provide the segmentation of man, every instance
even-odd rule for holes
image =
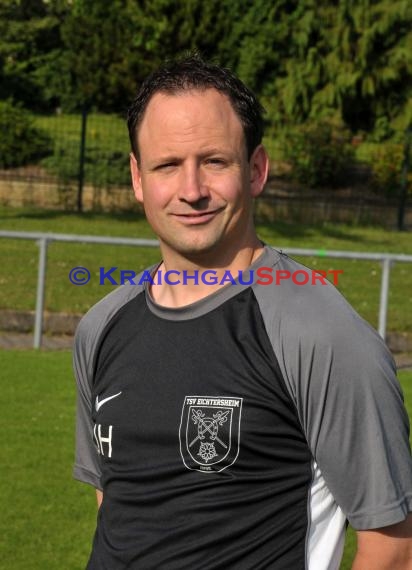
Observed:
[[[268,159],[262,144],[262,109],[251,92],[228,71],[192,57],[162,67],[144,82],[129,113],[129,130],[132,144],[131,167],[134,191],[160,241],[162,261],[132,283],[119,288],[93,307],[81,322],[76,337],[74,363],[78,386],[77,450],[75,477],[96,487],[100,509],[88,570],[153,569],[218,569],[333,570],[339,568],[347,519],[358,532],[358,548],[353,570],[412,569],[411,525],[412,477],[407,418],[391,358],[379,337],[351,308],[331,284],[309,279],[310,271],[259,241],[252,220],[252,200],[262,192],[268,172]],[[278,276],[303,274],[305,284]]]

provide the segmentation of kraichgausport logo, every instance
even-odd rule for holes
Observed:
[[[180,449],[183,462],[188,469],[204,472],[219,472],[233,464],[236,460],[239,452],[240,438],[240,428],[242,404],[242,398],[232,397],[186,396],[183,406],[180,427]]]
[[[134,270],[112,267],[108,269],[100,266],[99,277],[99,285],[128,285],[137,286],[166,284],[171,286],[186,285],[207,285],[211,286],[220,285],[254,285],[252,284],[267,286],[272,284],[279,285],[284,281],[290,280],[296,285],[325,285],[329,283],[326,275],[333,275],[333,285],[338,285],[338,276],[344,272],[336,269],[322,270],[300,269],[293,271],[277,269],[261,266],[257,270],[251,269],[233,273],[228,269],[222,273],[215,270],[199,270],[187,271],[170,270],[163,272],[159,270],[152,274],[148,269],[138,274]],[[69,276],[71,283],[75,285],[84,285],[90,282],[91,272],[85,267],[77,266],[70,271]]]

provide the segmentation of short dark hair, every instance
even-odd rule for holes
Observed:
[[[134,155],[139,159],[137,133],[147,107],[152,97],[159,92],[173,95],[186,90],[202,90],[213,88],[228,97],[235,112],[239,118],[243,127],[248,155],[248,159],[255,149],[261,142],[263,134],[263,116],[264,110],[253,93],[229,70],[204,60],[196,54],[165,63],[145,79],[128,111],[127,121],[131,145]]]

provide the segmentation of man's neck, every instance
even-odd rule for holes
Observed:
[[[208,296],[237,278],[239,274],[248,268],[263,252],[264,246],[257,239],[254,244],[239,250],[229,258],[208,262],[206,258],[194,260],[180,257],[172,260],[167,256],[157,270],[157,275],[154,279],[155,283],[160,283],[151,286],[150,292],[155,302],[165,307],[176,308],[191,304]]]

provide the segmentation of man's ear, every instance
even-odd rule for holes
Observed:
[[[143,203],[143,196],[141,180],[141,173],[139,165],[135,156],[133,153],[130,153],[130,166],[132,181],[133,188],[136,199],[138,202]]]
[[[257,197],[262,192],[268,177],[269,167],[269,158],[263,145],[259,145],[254,151],[250,159],[250,175],[251,193],[252,197]]]

